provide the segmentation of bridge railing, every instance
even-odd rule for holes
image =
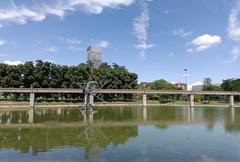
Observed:
[[[150,90],[130,89],[101,89],[97,91],[96,92],[96,93],[109,94],[141,94],[143,97],[143,105],[146,106],[147,104],[147,95],[152,94],[170,94],[189,95],[190,97],[190,106],[194,106],[194,95],[212,95],[229,96],[229,103],[231,107],[234,107],[234,96],[240,96],[240,92],[238,91],[183,91],[179,90],[175,91],[169,90]],[[83,89],[57,88],[0,88],[0,93],[29,93],[30,95],[30,107],[34,107],[35,94],[40,93],[54,93],[75,94],[79,94],[83,93]]]

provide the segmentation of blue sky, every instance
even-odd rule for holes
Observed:
[[[240,77],[240,22],[239,18],[240,10],[240,0],[144,0],[41,0],[5,0],[0,2],[0,62],[4,62],[10,64],[16,64],[27,61],[40,59],[52,61],[58,64],[75,65],[85,62],[87,58],[86,49],[89,45],[93,45],[102,48],[103,56],[104,61],[110,64],[115,63],[123,65],[132,72],[136,72],[139,76],[139,81],[151,81],[163,78],[171,82],[184,82],[183,69],[188,67],[188,81],[190,84],[201,81],[206,77],[211,77],[214,83],[220,83],[223,79]]]

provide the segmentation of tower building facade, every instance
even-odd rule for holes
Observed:
[[[94,68],[99,68],[99,67],[102,63],[102,56],[101,51],[100,49],[95,47],[90,46],[87,48],[88,56],[88,61],[91,61],[93,64]]]

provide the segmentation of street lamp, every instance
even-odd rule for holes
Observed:
[[[186,67],[184,70],[184,76],[185,82],[187,85],[187,80],[188,76],[187,72],[188,70]]]

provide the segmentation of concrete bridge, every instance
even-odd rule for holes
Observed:
[[[234,96],[240,96],[240,91],[184,91],[180,90],[176,91],[168,90],[149,90],[129,89],[101,89],[97,91],[94,93],[111,94],[141,94],[143,99],[143,106],[147,106],[147,95],[152,94],[174,94],[185,95],[190,96],[190,106],[193,107],[195,106],[194,101],[194,95],[214,95],[225,96],[229,96],[229,105],[230,107],[234,107]],[[83,90],[81,89],[58,88],[0,88],[0,93],[29,93],[30,95],[30,107],[34,107],[35,103],[35,94],[42,93],[47,93],[72,94],[79,94],[83,93]],[[93,101],[93,96],[92,98],[92,103]]]

